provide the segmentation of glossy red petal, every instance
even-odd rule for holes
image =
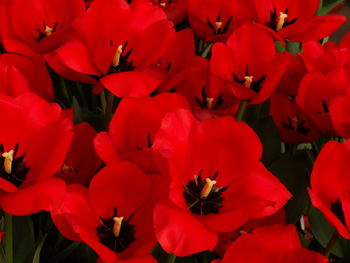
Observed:
[[[296,23],[282,29],[279,33],[282,37],[294,42],[311,41],[319,40],[324,38],[334,33],[346,20],[345,16],[339,15],[329,15],[323,16],[314,17],[303,23]]]
[[[186,211],[178,208],[166,201],[162,201],[156,206],[154,214],[154,221],[156,234],[158,241],[166,252],[170,254],[174,254],[181,257],[208,250],[213,250],[218,240],[218,237],[216,232],[208,228]]]
[[[60,179],[56,178],[52,178],[45,181],[37,182],[37,183],[27,187],[19,189],[12,193],[8,193],[0,196],[0,203],[3,210],[13,215],[22,216],[31,214],[36,213],[42,210],[50,211],[57,208],[62,202],[65,194],[66,188],[64,181]]]
[[[122,161],[123,159],[121,152],[115,147],[114,143],[107,132],[102,132],[98,134],[97,134],[94,140],[95,151],[103,161],[107,164]]]
[[[47,179],[53,176],[61,167],[73,137],[72,126],[71,121],[65,120],[55,122],[39,131],[30,141],[26,150],[27,155],[26,158],[26,162],[30,169],[27,178],[26,183],[39,181]]]
[[[151,186],[149,179],[136,165],[128,162],[121,162],[123,163],[111,164],[102,169],[93,179],[90,184],[89,193],[90,202],[98,215],[104,218],[110,218],[113,216],[114,208],[116,207],[120,216],[128,217],[144,204],[150,194]]]
[[[127,72],[123,72],[119,73],[111,74],[102,78],[101,82],[104,86],[107,89],[117,97],[144,97],[150,94],[155,90],[157,86],[160,82],[160,80],[153,77],[143,72],[137,71],[131,71]]]

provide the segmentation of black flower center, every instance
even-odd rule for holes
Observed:
[[[293,130],[304,135],[307,135],[310,131],[310,129],[305,126],[305,120],[300,119],[298,112],[294,118],[291,118],[288,114],[287,118],[287,122],[282,121],[282,123],[281,123],[284,128],[291,130]]]
[[[338,199],[336,202],[332,203],[331,204],[331,210],[344,225],[346,225],[344,212],[343,211],[342,205],[340,200]]]
[[[19,146],[18,142],[12,151],[8,152],[6,152],[5,153],[3,144],[0,144],[0,177],[10,182],[16,186],[17,187],[21,186],[26,178],[26,176],[29,170],[24,160],[25,156],[25,153],[20,156],[17,157]],[[10,157],[13,160],[9,160]]]
[[[214,35],[225,34],[226,34],[232,22],[233,17],[231,15],[224,24],[221,17],[221,13],[219,12],[215,22],[213,24],[210,20],[208,16],[207,19],[207,24],[210,28],[212,31]]]
[[[265,24],[273,30],[277,32],[278,30],[277,31],[279,21],[280,17],[279,19],[280,14],[277,14],[277,11],[275,7],[273,10],[270,10],[270,21]],[[291,20],[288,19],[288,16],[284,21],[282,25],[281,24],[281,28],[283,28],[290,25],[295,23],[297,20],[297,18],[295,18]],[[288,13],[289,9],[287,7],[283,13],[286,15],[288,15]]]
[[[133,213],[128,219],[122,221],[118,227],[119,231],[116,234],[116,219],[121,219],[117,217],[117,208],[114,208],[114,216],[108,219],[103,219],[101,216],[100,219],[102,224],[96,228],[97,234],[102,244],[108,247],[112,250],[116,252],[120,253],[126,250],[135,240],[135,226],[129,223],[134,215]]]
[[[223,98],[221,92],[219,95],[217,99],[216,100],[213,98],[208,98],[207,94],[206,93],[206,89],[204,85],[202,88],[202,90],[201,99],[196,96],[195,97],[196,102],[199,104],[200,108],[205,109],[211,109],[216,110],[221,106],[223,102]],[[215,104],[214,102],[215,100]]]
[[[59,23],[55,22],[53,27],[52,28],[46,25],[44,21],[43,26],[43,30],[41,30],[37,28],[36,31],[38,32],[39,36],[35,39],[37,43],[41,41],[48,36],[55,32],[57,28],[58,24]]]
[[[256,80],[254,77],[249,75],[249,66],[247,63],[246,68],[245,77],[241,79],[240,79],[236,73],[234,73],[232,74],[233,80],[237,83],[241,84],[257,93],[260,92],[263,83],[267,76],[268,75],[263,75],[263,76]]]
[[[216,186],[218,185],[213,185],[206,194],[206,196],[203,196],[203,191],[208,190],[204,188],[206,188],[208,183],[208,178],[202,178],[201,173],[202,175],[202,170],[200,170],[198,176],[195,175],[194,179],[189,181],[184,187],[184,191],[183,195],[185,199],[187,207],[191,210],[192,213],[202,215],[215,214],[219,213],[219,211],[223,206],[223,202],[224,198],[222,196],[223,192],[228,189],[229,186],[221,187]],[[217,171],[212,178],[209,178],[211,182],[216,179],[219,173]]]
[[[126,52],[125,51],[128,45],[128,41],[126,41],[124,45],[122,45],[118,46],[118,49],[120,48],[121,50],[117,50],[117,52],[120,52],[118,60],[118,63],[114,65],[112,64],[109,69],[107,73],[107,74],[111,74],[115,73],[131,71],[135,69],[135,68],[132,61],[129,61],[129,58],[133,50],[132,48],[130,49]],[[110,43],[110,46],[113,46],[113,41],[111,39]]]

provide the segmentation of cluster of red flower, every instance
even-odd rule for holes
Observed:
[[[285,225],[284,206],[292,196],[286,188],[261,162],[263,147],[254,130],[241,119],[245,108],[270,102],[270,113],[283,143],[290,144],[308,144],[323,136],[350,139],[350,33],[338,44],[321,40],[335,32],[346,20],[340,15],[314,16],[319,8],[319,0],[95,0],[2,0],[0,4],[1,19],[0,24],[0,114],[3,121],[0,131],[0,204],[3,211],[12,215],[23,216],[45,210],[50,212],[53,222],[63,236],[71,240],[88,244],[99,256],[98,262],[156,262],[150,253],[157,241],[167,253],[182,257],[209,250],[220,256],[215,262],[327,262],[327,257],[302,247],[294,225]],[[341,142],[331,141],[326,144],[317,158],[312,172],[309,193],[313,206],[319,209],[344,238],[350,239],[350,187],[347,172],[350,141]],[[92,85],[94,94],[107,93],[112,100],[110,116],[105,116],[109,129],[98,133],[87,122],[77,123],[72,110],[58,106],[51,78],[54,74],[59,78]]]

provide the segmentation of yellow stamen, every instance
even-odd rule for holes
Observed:
[[[166,3],[161,3],[159,4],[163,7],[166,7]]]
[[[276,31],[280,31],[282,28],[288,15],[282,12],[280,12],[280,14],[278,22],[276,27]]]
[[[245,81],[244,85],[246,88],[250,88],[250,87],[253,82],[253,76],[245,76],[244,79]]]
[[[293,117],[291,120],[293,128],[295,129],[293,130],[297,130],[298,126],[298,118],[297,117]]]
[[[64,164],[61,170],[62,173],[74,173],[75,171],[76,170],[72,167],[66,164]]]
[[[219,22],[215,22],[216,29],[221,29],[223,24],[222,22],[218,21]]]
[[[213,109],[214,100],[216,99],[212,98],[206,98],[207,102],[207,108],[209,109]]]
[[[12,166],[13,156],[14,151],[12,150],[8,151],[10,152],[6,152],[2,153],[2,157],[4,157],[5,158],[4,163],[4,168],[6,173],[11,174],[12,170]]]
[[[216,180],[212,180],[209,178],[207,178],[205,179],[206,183],[202,189],[200,195],[200,196],[202,199],[206,199],[212,190],[213,186],[217,183]]]
[[[114,222],[113,229],[113,233],[115,237],[118,237],[120,233],[123,219],[125,218],[123,217],[113,217]]]
[[[53,29],[48,26],[45,27],[45,32],[46,36],[50,36],[53,32]]]
[[[117,50],[114,56],[113,61],[112,63],[114,67],[117,67],[119,65],[120,61],[120,57],[123,51],[123,46],[121,45],[120,44],[117,48]]]

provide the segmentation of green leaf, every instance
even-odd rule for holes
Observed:
[[[13,221],[14,229],[13,227],[14,242],[13,247],[14,245],[14,263],[24,263],[30,257],[32,258],[35,248],[35,240],[33,224],[31,216],[21,216],[23,217],[14,216]]]
[[[80,243],[74,242],[73,242],[59,253],[53,257],[50,261],[50,263],[55,263],[64,262],[64,260],[76,250],[80,245]]]
[[[311,230],[314,236],[319,243],[324,247],[326,247],[335,230],[335,228],[329,224],[322,213],[318,209],[311,207],[308,214]],[[336,243],[333,248],[332,251],[333,254],[341,258],[345,258],[350,260],[350,253],[349,249],[350,245],[350,241],[345,239],[341,237]]]
[[[4,246],[0,246],[0,262],[3,263],[8,263],[8,261],[7,261],[3,247]]]
[[[274,160],[278,159],[281,155],[281,145],[279,137],[278,131],[271,117],[267,117],[256,121],[252,124],[252,127],[259,137],[263,145],[263,155],[261,159],[261,160],[266,166],[270,165]]]
[[[302,50],[300,50],[301,44],[296,42],[286,41],[286,50],[287,50],[294,55]]]
[[[36,248],[33,259],[32,263],[40,263],[40,254],[43,246],[47,237],[47,235],[46,233],[40,241]]]
[[[311,169],[311,165],[310,160],[307,155],[305,151],[299,151],[293,155],[286,153],[282,156],[282,158],[274,162],[270,165],[269,170],[283,183],[293,196],[287,203],[285,207],[287,215],[287,223],[294,224],[298,221],[308,205],[309,201],[307,190],[308,182],[308,176]]]
[[[327,15],[329,13],[340,4],[344,2],[344,0],[338,0],[334,2],[324,6],[325,7],[320,8],[317,14],[320,16]]]
[[[168,260],[169,255],[164,251],[160,245],[161,244],[157,244],[153,249],[151,253],[157,260],[159,262],[166,262],[167,258]]]

